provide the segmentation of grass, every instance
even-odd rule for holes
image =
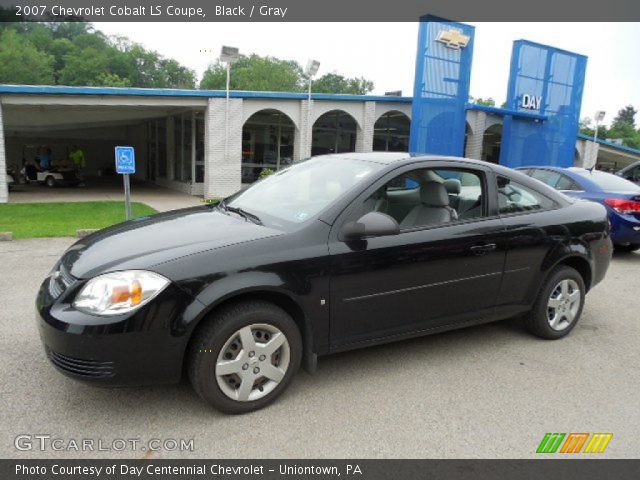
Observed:
[[[14,238],[29,238],[75,236],[78,229],[100,229],[121,222],[125,221],[125,213],[124,202],[112,201],[95,201],[91,202],[28,203],[0,204],[0,232],[13,232]],[[142,203],[132,202],[132,214],[134,218],[156,213],[154,209]]]

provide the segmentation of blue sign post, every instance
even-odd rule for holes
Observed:
[[[528,165],[551,165],[567,167],[573,166],[587,61],[585,56],[525,40],[519,40],[514,42],[507,96],[507,108],[521,112],[534,113],[545,116],[546,120],[542,121],[506,116],[504,120],[502,143],[500,151],[500,163],[513,168]]]
[[[125,206],[126,220],[131,220],[132,215],[131,212],[130,187],[130,180],[129,175],[135,173],[135,152],[133,147],[127,146],[115,146],[115,158],[116,172],[123,175],[123,179],[125,196]]]
[[[465,135],[466,117],[465,106],[468,100],[474,36],[474,27],[466,24],[453,22],[428,15],[422,17],[420,21],[415,77],[414,96],[412,107],[412,116],[409,151],[413,153],[427,153],[444,155],[463,156]]]

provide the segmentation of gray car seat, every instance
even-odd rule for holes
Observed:
[[[420,190],[420,204],[414,207],[406,216],[400,224],[401,228],[409,228],[422,225],[447,223],[457,219],[456,211],[449,206],[449,197],[445,186],[441,183],[433,181],[429,181],[421,185]]]
[[[449,204],[453,209],[458,210],[460,198],[459,196],[461,192],[461,181],[457,179],[446,179],[443,183],[449,195]]]
[[[389,205],[389,201],[386,192],[386,186],[378,190],[370,197],[364,202],[364,206],[363,210],[365,214],[373,211],[387,213]]]
[[[459,211],[459,218],[463,220],[468,219],[476,218],[482,216],[482,195],[479,195],[477,199],[473,203],[462,206],[461,204]]]

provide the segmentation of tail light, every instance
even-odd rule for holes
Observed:
[[[629,200],[623,199],[609,198],[604,200],[604,203],[619,213],[626,214],[640,213],[640,201]]]

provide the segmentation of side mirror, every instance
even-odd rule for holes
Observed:
[[[341,230],[341,237],[346,240],[353,240],[368,237],[395,235],[399,234],[400,230],[399,224],[393,218],[386,214],[374,211],[366,214],[354,222],[348,222],[344,224]]]

